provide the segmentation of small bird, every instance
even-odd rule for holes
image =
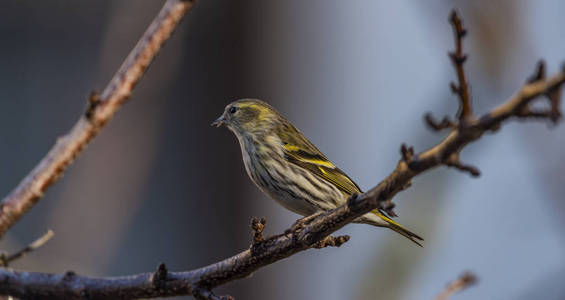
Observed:
[[[317,213],[333,209],[345,203],[349,195],[362,193],[358,185],[336,166],[297,129],[273,107],[261,100],[249,99],[241,99],[227,105],[222,115],[210,125],[218,127],[224,125],[235,134],[239,141],[246,170],[249,176],[259,189],[289,210],[305,217]],[[375,210],[358,218],[354,222],[389,228],[422,246],[417,240],[423,240],[420,236],[410,231],[386,216],[380,210]]]

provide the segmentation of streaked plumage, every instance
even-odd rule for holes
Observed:
[[[233,102],[226,106],[224,113],[212,124],[218,126],[225,125],[235,134],[239,141],[246,170],[250,178],[261,190],[286,208],[303,216],[307,216],[317,212],[332,209],[344,203],[349,196],[354,193],[361,193],[361,189],[342,171],[338,168],[300,132],[275,109],[263,101],[251,99],[244,99]],[[420,246],[416,239],[423,240],[418,236],[376,210],[359,218],[354,222],[369,224],[381,227],[387,227],[401,234]]]

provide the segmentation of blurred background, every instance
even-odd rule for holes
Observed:
[[[364,189],[370,188],[390,172],[398,161],[400,143],[407,142],[420,151],[437,143],[444,135],[429,132],[421,118],[429,110],[439,117],[457,112],[457,100],[447,85],[456,78],[446,53],[453,48],[452,32],[447,19],[451,8],[458,7],[470,32],[464,46],[470,57],[466,65],[476,111],[482,114],[510,97],[533,71],[537,60],[544,57],[552,74],[565,59],[565,2],[560,0],[516,1],[311,1],[212,0],[198,1],[136,88],[132,98],[38,204],[1,240],[1,249],[11,252],[23,247],[50,228],[57,234],[47,245],[13,265],[18,269],[49,272],[73,271],[94,276],[122,275],[153,270],[164,261],[172,271],[192,269],[223,259],[246,248],[251,243],[250,220],[254,215],[267,217],[267,233],[279,233],[299,218],[260,193],[246,176],[236,138],[227,130],[209,127],[227,103],[239,98],[262,98],[275,106]],[[493,136],[487,135],[462,153],[462,161],[479,166],[483,174],[478,180],[451,169],[442,168],[417,177],[411,188],[396,197],[398,221],[425,237],[425,248],[419,248],[393,232],[352,224],[338,232],[353,236],[343,247],[307,251],[257,271],[253,277],[225,285],[216,291],[244,299],[431,299],[466,269],[478,274],[479,284],[453,299],[565,299],[565,184],[565,123],[551,129],[543,122],[513,123]],[[162,5],[163,1],[38,1],[7,0],[0,2],[0,194],[6,195],[46,153],[57,137],[67,132],[84,110],[88,93],[105,86]]]

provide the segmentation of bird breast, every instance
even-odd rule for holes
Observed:
[[[256,139],[248,139],[241,137],[240,142],[245,167],[249,176],[259,189],[272,198],[284,207],[298,214],[305,216],[310,215],[316,212],[334,208],[345,201],[345,197],[335,186],[312,173],[286,160],[282,151],[280,139],[277,143],[278,138],[268,137],[258,143]]]

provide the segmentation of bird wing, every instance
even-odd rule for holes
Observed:
[[[277,134],[282,143],[282,146],[285,157],[288,161],[308,170],[322,178],[333,184],[347,196],[356,193],[360,194],[361,190],[345,173],[338,168],[330,161],[306,138],[292,125]],[[389,218],[380,209],[376,209],[371,212],[387,223],[369,223],[378,226],[385,226],[401,234],[420,246],[422,246],[416,239],[423,240],[421,237],[405,228],[403,226]]]
[[[336,186],[339,189],[348,196],[354,193],[361,194],[361,189],[343,171],[338,168],[319,150],[293,126],[278,134],[281,141],[285,157],[288,161],[308,170]]]

